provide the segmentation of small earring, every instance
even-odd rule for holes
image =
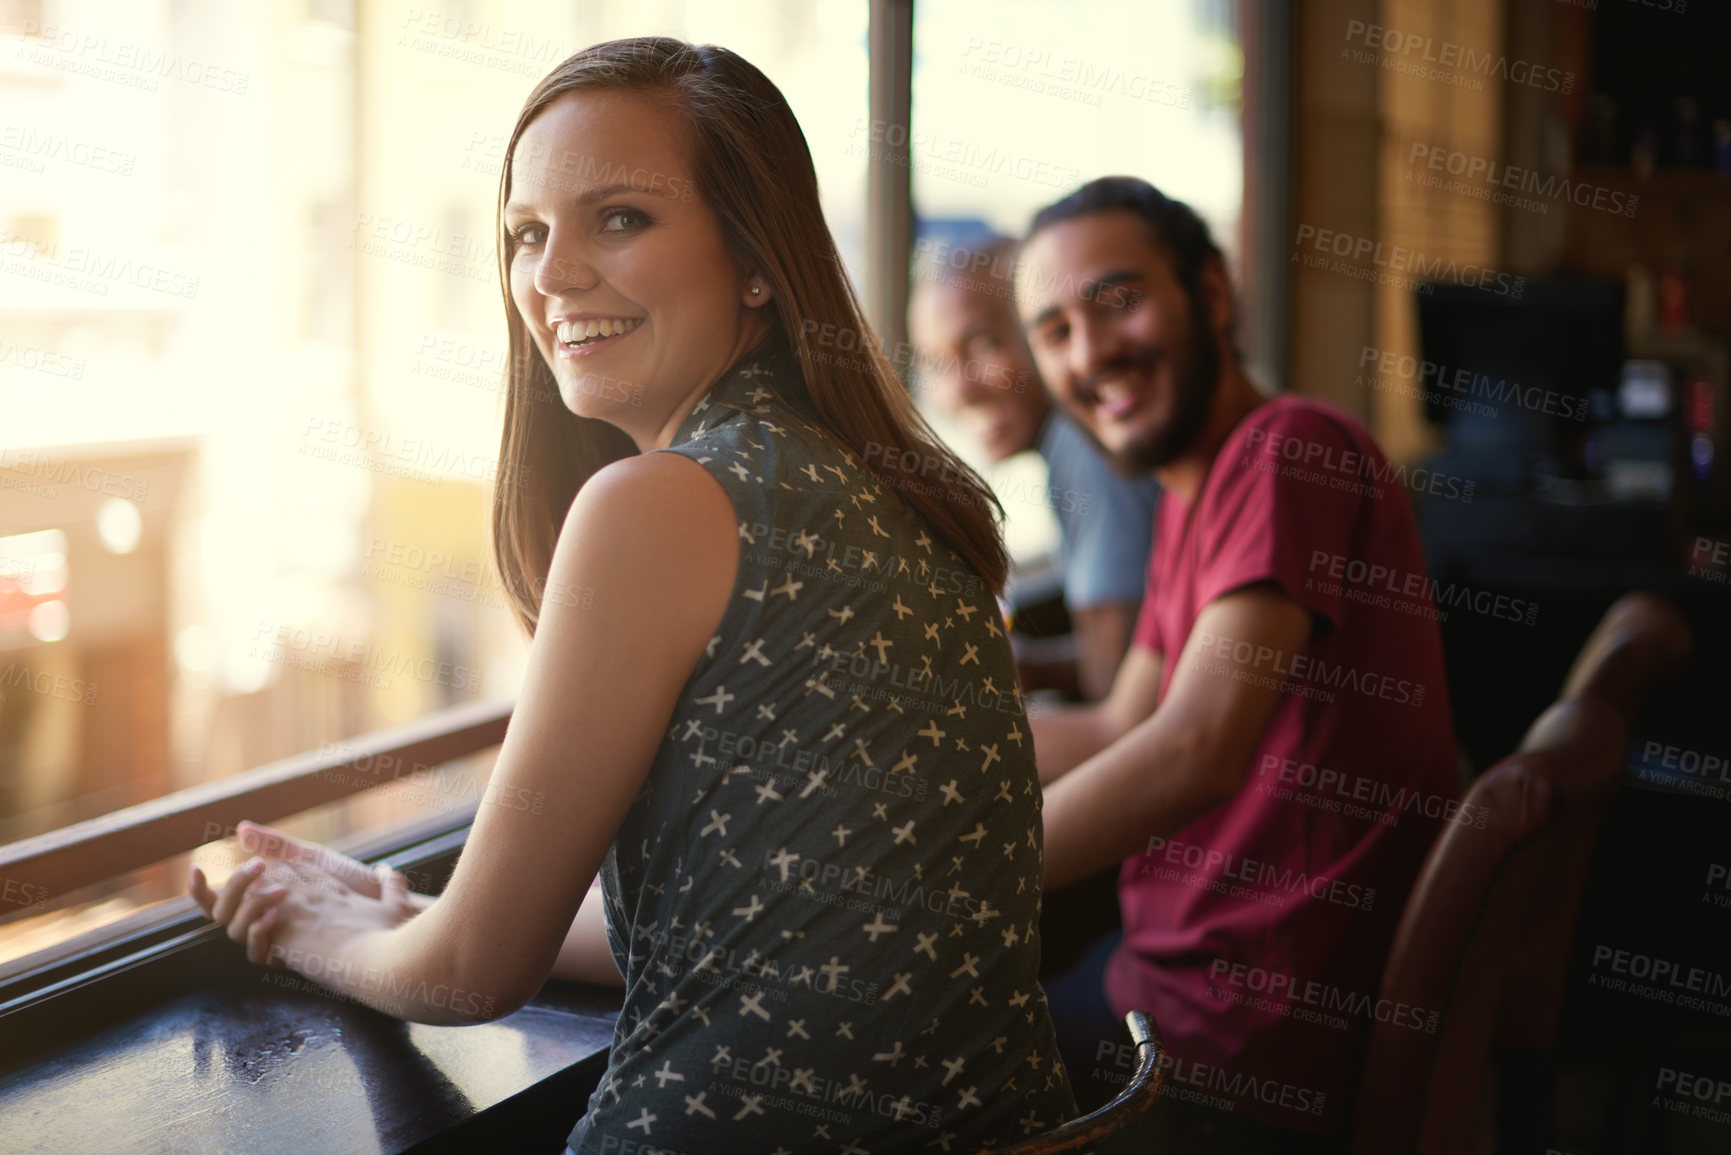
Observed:
[[[762,291],[761,286],[757,285],[753,285],[751,288],[752,295],[760,295]]]

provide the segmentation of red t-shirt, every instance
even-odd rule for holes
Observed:
[[[1400,471],[1388,463],[1360,423],[1331,407],[1287,394],[1259,406],[1230,433],[1191,505],[1164,494],[1135,643],[1166,655],[1163,696],[1201,610],[1214,599],[1252,583],[1271,582],[1311,612],[1316,626],[1302,654],[1251,654],[1255,674],[1279,680],[1285,696],[1267,728],[1244,786],[1233,800],[1124,864],[1120,881],[1125,940],[1108,964],[1105,987],[1115,1011],[1150,1010],[1176,1062],[1168,1077],[1171,1089],[1231,1101],[1237,1113],[1310,1131],[1341,1126],[1365,1028],[1375,1017],[1434,1032],[1436,1009],[1380,1005],[1378,985],[1393,932],[1423,857],[1445,822],[1474,822],[1458,805],[1458,775],[1440,636],[1422,551]],[[1217,666],[1239,646],[1237,639],[1213,638],[1195,663]]]

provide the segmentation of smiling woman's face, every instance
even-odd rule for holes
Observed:
[[[678,420],[762,332],[771,288],[739,267],[725,247],[718,218],[696,193],[688,154],[689,128],[670,98],[631,89],[568,93],[552,103],[521,132],[511,160],[511,186],[504,221],[510,252],[510,294],[537,349],[551,368],[566,407],[580,416],[604,419],[630,434],[642,450],[667,444]]]

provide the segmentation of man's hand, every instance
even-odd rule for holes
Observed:
[[[1145,850],[1150,836],[1169,836],[1231,799],[1242,786],[1271,719],[1285,700],[1266,655],[1283,655],[1286,665],[1307,646],[1312,630],[1312,614],[1271,583],[1259,583],[1226,594],[1207,605],[1196,620],[1159,709],[1047,787],[1044,798],[1045,887],[1049,890],[1086,876]],[[1046,753],[1035,730],[1042,781],[1049,781]],[[1202,639],[1232,639],[1224,658]],[[1135,649],[1119,675],[1123,678],[1139,650]]]
[[[1130,648],[1141,605],[1140,601],[1130,602],[1110,602],[1088,607],[1072,609],[1070,615],[1077,644],[1077,669],[1080,693],[1085,700],[1096,701],[1108,698],[1115,683],[1116,675]]]
[[[1133,646],[1120,665],[1109,694],[1103,701],[1075,706],[1053,706],[1039,701],[1030,705],[1029,718],[1039,777],[1045,787],[1115,742],[1156,710],[1165,669],[1163,655],[1141,646]]]

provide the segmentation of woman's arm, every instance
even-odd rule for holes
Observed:
[[[606,938],[604,909],[601,890],[597,886],[588,892],[562,944],[550,976],[562,980],[616,987],[623,986],[624,980],[617,967]]]
[[[562,955],[590,882],[647,772],[684,686],[723,617],[735,578],[739,538],[731,500],[705,468],[680,454],[656,453],[624,459],[601,470],[584,486],[566,518],[552,559],[548,587],[521,694],[464,852],[442,897],[418,913],[400,883],[375,900],[285,877],[271,938],[274,959],[386,1013],[431,1024],[487,1021],[521,1007],[542,984]],[[258,901],[248,898],[234,917],[259,917]]]
[[[313,867],[367,898],[378,899],[381,895],[379,870],[325,845],[298,839],[270,826],[242,821],[238,833],[243,849],[255,852],[259,859],[272,859]],[[607,943],[604,905],[599,887],[590,888],[562,944],[550,977],[562,980],[617,987],[624,983]],[[189,888],[207,915],[216,915],[220,898],[209,886],[200,868],[193,867]],[[256,948],[249,945],[249,960],[264,966],[270,962],[269,922],[261,928]],[[233,911],[257,875],[257,870],[237,873],[231,883],[235,892],[225,905]],[[288,894],[286,889],[266,887],[267,895],[254,903],[261,916]],[[429,908],[438,897],[411,891],[407,896],[412,916]],[[229,925],[236,941],[246,938],[249,926],[227,914],[217,920]]]

